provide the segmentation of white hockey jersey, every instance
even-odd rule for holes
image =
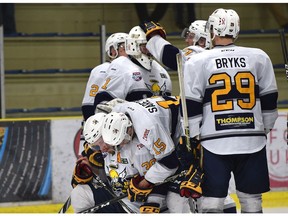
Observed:
[[[106,77],[106,73],[109,66],[110,66],[110,62],[103,62],[105,63],[99,65],[92,69],[92,70],[89,76],[88,82],[87,82],[85,91],[82,102],[82,107],[86,106],[86,109],[82,110],[83,113],[82,113],[86,120],[95,110],[94,107],[94,103],[95,97]],[[86,111],[87,110],[88,113],[85,113]],[[87,107],[89,107],[88,110],[87,109]]]
[[[149,151],[151,155],[153,155],[156,160],[154,164],[150,168],[145,175],[145,178],[152,183],[156,183],[163,182],[168,177],[174,174],[177,168],[175,159],[172,157],[175,146],[177,144],[182,133],[179,111],[179,98],[167,97],[167,101],[162,97],[155,97],[151,98],[148,98],[133,102],[129,102],[116,105],[112,111],[125,113],[129,115],[133,124],[133,127],[138,139]],[[168,160],[170,156],[172,160]],[[166,158],[165,162],[162,158]],[[172,167],[174,168],[167,168]]]
[[[278,115],[277,108],[277,86],[271,60],[265,52],[259,49],[241,47],[233,45],[227,46],[216,46],[214,49],[202,52],[187,61],[184,68],[184,83],[189,121],[190,136],[201,134],[201,144],[210,151],[217,154],[232,154],[253,153],[263,148],[266,143],[266,138],[265,129],[272,129]],[[198,126],[201,125],[200,132]]]
[[[109,67],[107,72],[107,76],[105,81],[101,87],[100,92],[96,96],[96,104],[97,104],[104,100],[107,100],[107,94],[110,98],[109,100],[116,98],[124,99],[128,101],[132,101],[137,100],[148,97],[160,95],[171,95],[172,89],[172,83],[170,77],[168,73],[160,64],[155,61],[152,62],[152,67],[151,71],[148,71],[134,63],[127,57],[121,56],[114,60]]]
[[[144,145],[140,143],[137,137],[134,137],[132,141],[125,145],[118,151],[114,154],[104,154],[105,166],[106,175],[109,176],[110,181],[112,187],[117,195],[121,195],[121,187],[122,183],[130,179],[137,174],[144,176],[146,173],[155,162],[157,160],[150,153]],[[160,204],[160,207],[166,206],[165,201],[165,196],[158,194],[153,193],[149,195],[147,202],[155,202]],[[139,207],[144,203],[138,202],[130,202],[127,197],[121,200],[126,203],[127,206],[135,212],[139,213]],[[119,188],[119,191],[116,189]]]
[[[114,191],[116,196],[122,195],[122,187],[124,182],[128,181],[137,174],[144,176],[151,166],[155,163],[156,159],[150,153],[144,145],[140,143],[136,136],[131,141],[113,154],[103,152],[106,176],[108,177],[110,184]],[[95,202],[94,198],[96,198],[102,194],[97,194],[97,190],[94,191],[94,195],[89,185],[77,185],[73,190],[71,194],[72,204],[73,208],[75,212],[79,212],[87,209],[94,206]],[[166,207],[165,195],[161,194],[151,193],[148,198],[147,202],[155,203],[159,203],[161,208]],[[122,200],[130,209],[136,213],[140,213],[139,208],[144,203],[140,202],[130,202],[127,197],[122,199]],[[97,186],[96,184],[93,185]]]
[[[199,46],[189,46],[181,50],[172,45],[171,44],[171,43],[167,41],[160,36],[159,35],[155,35],[148,41],[146,47],[149,51],[154,57],[156,59],[163,64],[173,70],[177,70],[177,66],[176,55],[177,53],[182,52],[181,53],[183,64],[192,56],[196,54],[204,51],[205,49]]]

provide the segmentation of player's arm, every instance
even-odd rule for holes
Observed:
[[[156,124],[155,128],[152,128],[147,136],[147,140],[145,146],[150,145],[147,147],[156,160],[156,161],[150,168],[145,175],[145,179],[149,182],[154,183],[152,184],[163,182],[167,178],[175,173],[178,167],[178,161],[175,149],[175,146],[170,136],[165,129],[160,126]]]
[[[160,36],[158,35],[156,35],[152,37],[151,38],[147,43],[146,47],[149,51],[154,57],[156,59],[163,64],[173,70],[177,70],[176,54],[180,52],[180,50],[176,47],[172,45],[167,41]]]
[[[162,58],[162,63],[166,66],[173,70],[177,70],[177,66],[176,55],[181,51],[178,48],[172,45],[165,45],[164,48]]]
[[[86,121],[90,116],[94,115],[95,109],[94,110],[94,105],[82,105],[82,106],[81,108],[84,121]]]
[[[149,51],[157,60],[161,62],[166,66],[173,70],[177,70],[176,54],[179,53],[179,49],[176,47],[170,44],[166,39],[166,32],[163,26],[162,26],[158,23],[151,21],[147,22],[145,22],[139,26],[142,28],[146,35],[147,43],[146,47]]]
[[[202,87],[203,85],[201,84],[204,76],[201,76],[201,75],[197,73],[198,69],[196,64],[193,63],[190,58],[184,65],[184,85],[186,100],[188,119],[190,137],[194,137],[199,135],[200,133],[200,126],[203,116],[203,98],[196,96],[194,92],[203,92]],[[182,104],[180,99],[180,109],[181,115],[183,118],[182,108]],[[199,55],[198,53],[196,56]],[[190,69],[193,68],[193,70]]]
[[[101,91],[103,92],[99,92],[95,97],[93,108],[95,112],[97,105],[98,105],[105,102],[110,101],[114,99],[114,97],[107,92],[105,91]]]
[[[259,87],[260,91],[259,93],[261,104],[261,105],[264,127],[267,133],[273,128],[276,120],[278,116],[277,105],[278,94],[277,85],[274,72],[272,63],[269,57],[265,54],[264,53],[265,60],[261,61],[262,64],[262,62],[266,62],[263,69],[259,75]]]
[[[96,69],[93,69],[90,74],[89,78],[86,85],[85,91],[82,102],[82,106],[81,108],[84,121],[86,121],[90,116],[94,115],[95,111],[94,106],[94,99],[98,89],[94,89],[98,87],[93,83],[96,83],[96,78],[95,73],[97,73],[97,71],[95,72],[94,70]]]
[[[89,185],[85,184],[81,184],[83,185],[76,185],[78,186],[74,188],[71,193],[71,204],[73,209],[75,213],[78,213],[94,206],[95,204],[93,193]]]

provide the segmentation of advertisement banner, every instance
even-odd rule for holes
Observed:
[[[287,133],[287,112],[279,112],[279,115],[274,127],[267,137],[268,138],[267,143],[268,141],[267,148],[267,157],[269,170],[270,180],[270,185],[272,189],[283,188],[288,188],[288,156]]]
[[[8,202],[50,200],[52,199],[51,178],[52,171],[51,166],[51,155],[50,146],[51,142],[50,125],[50,121],[9,121],[5,122],[0,122],[0,202]]]

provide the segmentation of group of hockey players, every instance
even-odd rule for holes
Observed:
[[[71,205],[76,213],[84,212],[93,209],[98,213],[218,213],[224,212],[236,213],[236,204],[230,196],[229,183],[232,175],[235,182],[235,190],[241,206],[241,213],[262,213],[262,193],[269,191],[269,179],[266,155],[266,135],[273,127],[278,115],[277,108],[278,93],[272,63],[267,54],[259,49],[242,47],[234,45],[240,30],[240,18],[234,10],[219,8],[214,11],[207,20],[195,20],[188,28],[183,30],[182,34],[188,46],[182,51],[167,41],[164,27],[152,21],[146,22],[132,28],[129,33],[115,33],[108,37],[105,48],[109,61],[94,68],[91,72],[82,101],[84,149],[76,163],[71,183],[73,188],[71,195]],[[176,70],[183,67],[183,97],[172,96],[172,84],[169,74],[165,68]],[[189,133],[184,130],[183,122],[186,108]],[[182,60],[176,62],[176,55],[180,55]]]

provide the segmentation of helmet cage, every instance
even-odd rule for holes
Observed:
[[[145,69],[150,70],[151,70],[151,66],[153,58],[152,57],[147,55],[142,52],[140,46],[147,43],[146,36],[145,32],[139,27],[141,26],[136,26],[131,29],[127,38],[126,37],[125,46],[126,53],[136,59]]]

